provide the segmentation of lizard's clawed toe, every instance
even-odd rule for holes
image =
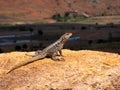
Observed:
[[[63,58],[58,58],[58,61],[65,61],[65,59]]]

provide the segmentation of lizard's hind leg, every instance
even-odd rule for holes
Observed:
[[[34,55],[29,54],[25,54],[25,55],[34,57],[42,53],[42,51],[41,50],[37,50]]]

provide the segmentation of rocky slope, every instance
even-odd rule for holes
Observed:
[[[54,61],[48,58],[31,63],[25,66],[19,68],[8,74],[6,74],[7,71],[16,64],[23,61],[25,59],[30,57],[25,55],[26,52],[16,52],[6,53],[0,54],[0,90],[119,90],[120,88],[120,55],[112,53],[103,52],[86,50],[75,51],[67,50],[63,50],[64,56],[65,61]],[[35,52],[31,52],[29,53],[33,53]]]
[[[32,21],[37,20],[43,20],[49,19],[56,13],[64,14],[66,12],[77,12],[79,14],[83,13],[87,13],[89,15],[93,15],[91,16],[98,15],[115,15],[120,14],[120,0],[0,0],[0,17],[1,21],[8,20],[6,21],[25,20],[23,21],[30,20]]]

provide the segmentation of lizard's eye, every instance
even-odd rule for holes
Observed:
[[[68,35],[69,35],[69,33],[65,34]]]

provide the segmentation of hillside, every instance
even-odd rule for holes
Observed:
[[[65,61],[54,61],[48,58],[31,63],[25,66],[19,68],[8,74],[6,74],[7,71],[16,64],[23,61],[25,59],[30,57],[25,55],[26,52],[13,52],[0,54],[0,90],[119,90],[120,88],[120,55],[113,53],[101,52],[97,51],[83,50],[79,51],[63,50],[64,56]],[[31,52],[29,53],[33,53],[35,52]]]
[[[51,21],[50,19],[54,14],[59,13],[62,15],[63,14],[66,12],[77,12],[78,14],[87,13],[89,15],[94,16],[99,15],[97,16],[106,15],[116,15],[120,14],[120,0],[68,0],[70,1],[66,0],[0,0],[0,21],[4,23],[7,22],[12,22],[19,21],[18,23],[22,23],[20,21],[24,21],[25,22],[29,21],[33,22],[37,20],[37,21],[41,21],[43,20],[47,21]]]

